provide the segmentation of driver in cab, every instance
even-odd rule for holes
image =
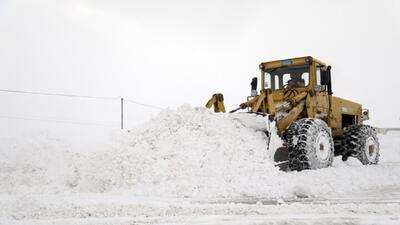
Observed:
[[[287,86],[288,88],[292,88],[305,87],[305,83],[304,79],[302,79],[300,74],[292,73],[291,75],[290,73],[290,78],[292,78],[288,81]]]

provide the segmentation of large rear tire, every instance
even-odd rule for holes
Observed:
[[[345,129],[344,133],[345,141],[345,147],[344,145],[345,151],[343,157],[344,161],[350,156],[359,159],[362,164],[367,165],[374,164],[378,164],[380,155],[379,141],[378,139],[376,130],[372,126],[366,125],[352,125]]]
[[[312,118],[304,118],[292,123],[287,130],[285,136],[288,148],[289,168],[292,170],[300,171],[306,169],[317,169],[331,166],[334,158],[334,147],[330,128],[327,125],[323,120]]]

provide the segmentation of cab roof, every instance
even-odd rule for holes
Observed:
[[[298,65],[310,64],[313,62],[315,62],[321,65],[321,66],[325,66],[327,65],[323,62],[317,59],[310,56],[303,56],[305,57],[300,57],[288,59],[271,61],[267,62],[264,62],[260,64],[260,69],[263,70],[274,68],[277,68],[285,66]]]

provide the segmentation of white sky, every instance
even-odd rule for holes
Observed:
[[[153,105],[174,108],[186,103],[195,106],[202,106],[216,92],[224,93],[227,108],[233,108],[245,100],[250,91],[250,78],[259,75],[258,64],[263,61],[310,55],[332,65],[333,90],[335,95],[359,102],[371,110],[371,124],[382,127],[400,127],[400,85],[399,72],[396,67],[400,58],[400,1],[393,0],[357,1],[353,0],[329,1],[296,0],[290,1],[223,1],[219,0],[201,1],[146,1],[36,0],[0,0],[0,89],[9,89],[103,96],[121,96]],[[0,136],[14,135],[31,130],[47,130],[64,132],[86,140],[93,137],[102,138],[114,127],[78,125],[12,119],[3,117],[18,117],[115,124],[114,128],[119,128],[119,101],[92,100],[0,93],[0,124]],[[156,110],[130,104],[126,108],[127,127],[144,121]]]

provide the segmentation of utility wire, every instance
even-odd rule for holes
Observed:
[[[25,120],[34,121],[47,122],[60,123],[69,124],[84,125],[101,126],[114,127],[118,127],[118,124],[113,125],[109,124],[103,124],[91,122],[86,122],[68,121],[58,120],[50,119],[46,119],[32,118],[16,116],[0,115],[0,118],[10,119]]]
[[[119,99],[119,97],[106,97],[96,96],[82,95],[68,94],[54,93],[42,92],[26,91],[16,90],[4,89],[0,89],[0,92],[16,93],[25,94],[33,94],[38,95],[55,96],[70,97],[81,98],[100,99],[112,100]]]
[[[131,103],[139,105],[146,107],[158,109],[162,110],[166,108],[164,108],[158,106],[147,104],[141,103],[133,100],[127,99],[124,98],[123,100],[129,103]]]
[[[85,123],[91,123],[109,125],[114,125],[119,123],[119,121],[107,121],[89,120],[73,120],[66,118],[55,117],[51,116],[50,117],[44,116],[46,117],[35,115],[26,114],[22,114],[18,113],[18,114],[4,112],[0,112],[0,116],[13,117],[31,118],[35,119],[44,120],[59,121]]]
[[[121,96],[117,97],[110,97],[98,96],[80,95],[72,94],[52,93],[46,92],[26,91],[18,90],[6,89],[0,89],[0,92],[16,93],[21,94],[31,94],[38,95],[55,96],[68,97],[83,98],[96,99],[111,100],[115,100],[123,98]],[[139,102],[134,100],[124,98],[124,101],[135,104],[145,107],[153,108],[161,110],[165,108],[157,106]]]
[[[27,91],[8,89],[0,89],[0,92],[23,94],[41,95],[48,96],[67,97],[80,98],[95,99],[110,100],[114,100],[121,99],[121,129],[123,129],[123,121],[122,117],[123,113],[123,108],[122,110],[124,100],[129,103],[131,103],[142,106],[161,110],[165,108],[157,106],[143,103],[133,100],[129,99],[124,99],[122,96],[116,97],[92,96],[86,95],[67,94],[32,91]],[[19,116],[7,115],[3,115],[2,116],[0,112],[0,118],[10,119],[25,120],[35,121],[48,122],[58,123],[71,124],[84,125],[101,126],[105,126],[114,127],[115,125],[108,124],[104,124],[89,122],[66,121],[62,120],[55,119],[41,118],[36,118]]]

